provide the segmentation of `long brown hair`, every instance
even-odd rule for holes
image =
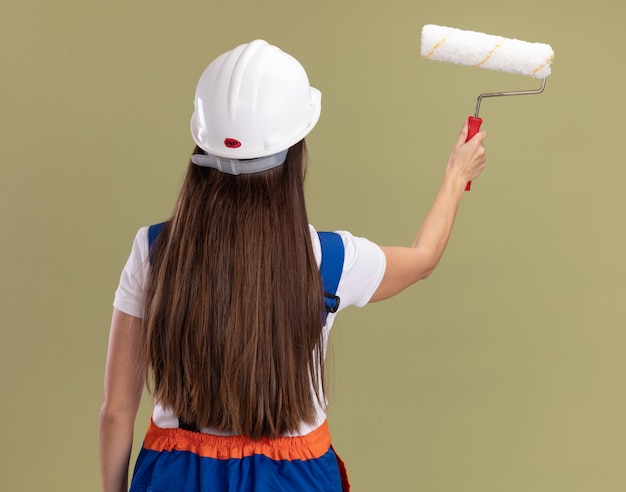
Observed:
[[[147,284],[144,323],[146,366],[156,400],[179,416],[182,420],[221,431],[230,431],[255,439],[280,436],[297,430],[302,422],[312,423],[315,416],[314,398],[320,399],[324,389],[322,326],[323,300],[320,276],[313,254],[305,205],[303,184],[306,155],[306,144],[302,141],[290,148],[285,164],[264,172],[235,176],[190,164],[171,220],[167,222],[152,250],[151,266]]]

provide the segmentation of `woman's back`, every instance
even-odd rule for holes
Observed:
[[[225,432],[233,432],[253,438],[276,437],[294,432],[302,422],[312,422],[315,418],[314,399],[322,396],[323,366],[322,334],[323,296],[318,269],[313,255],[303,193],[303,168],[306,152],[303,141],[291,147],[284,165],[260,174],[233,176],[191,164],[173,216],[153,245],[144,316],[147,367],[153,379],[155,399],[165,407],[172,408],[183,421]]]

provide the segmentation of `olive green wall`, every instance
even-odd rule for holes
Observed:
[[[76,491],[98,490],[97,421],[113,292],[137,228],[168,216],[192,145],[188,128],[196,79],[210,59],[238,44],[262,37],[299,58],[323,96],[323,118],[309,139],[311,164],[307,189],[312,222],[322,229],[345,228],[383,244],[409,244],[437,189],[451,147],[479,92],[536,88],[533,79],[420,59],[420,27],[429,22],[551,44],[557,55],[544,95],[484,101],[482,113],[488,135],[488,169],[464,198],[453,237],[439,270],[428,280],[386,303],[347,311],[338,320],[334,337],[335,388],[330,417],[336,447],[347,462],[355,491],[623,491],[626,431],[625,231],[624,82],[624,6],[613,0],[577,3],[561,0],[493,1],[251,1],[37,1],[5,2],[0,10],[0,200],[3,213],[0,286],[3,325],[0,334],[1,489],[15,491],[53,490]],[[146,397],[137,424],[137,446],[147,422],[150,406]]]

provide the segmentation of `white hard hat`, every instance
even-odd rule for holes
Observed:
[[[256,40],[250,43],[242,45],[218,57],[205,69],[197,85],[194,104],[195,109],[191,121],[191,130],[194,141],[208,156],[194,155],[192,159],[195,164],[213,167],[232,174],[260,171],[280,164],[285,160],[286,150],[303,138],[311,131],[319,119],[321,107],[321,92],[310,86],[305,70],[295,58],[262,40]]]

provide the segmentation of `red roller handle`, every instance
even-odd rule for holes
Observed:
[[[468,121],[468,136],[467,134],[466,142],[470,140],[471,138],[479,132],[482,122],[482,118],[476,118],[472,116],[469,116]],[[465,191],[471,191],[471,181],[469,181],[466,186]]]

